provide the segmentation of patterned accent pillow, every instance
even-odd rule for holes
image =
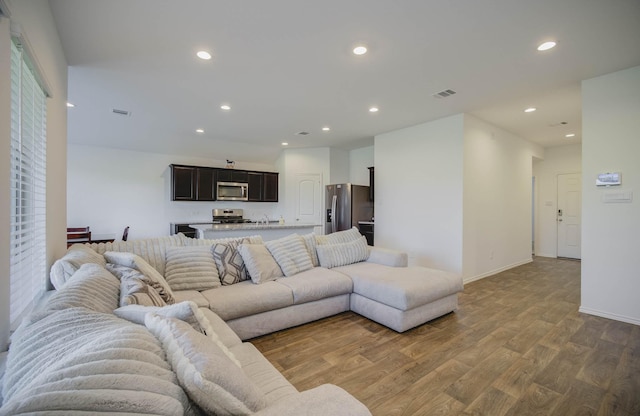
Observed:
[[[176,319],[163,317],[155,314],[147,314],[145,318],[145,324],[149,330],[161,342],[167,358],[180,384],[191,398],[206,414],[227,415],[250,415],[266,407],[267,403],[266,397],[243,371],[235,365],[217,345],[204,335],[196,331],[186,323]]]
[[[120,297],[119,306],[133,305],[154,306],[166,306],[166,304],[156,289],[152,285],[150,280],[138,270],[128,267],[109,263],[105,266],[112,274],[120,279]]]
[[[185,247],[168,247],[166,251],[166,255],[165,278],[172,290],[193,290],[200,291],[220,287],[221,285],[216,264],[212,256],[211,247],[203,246],[189,246]]]
[[[238,240],[219,243],[214,244],[211,248],[212,255],[217,267],[218,272],[222,285],[229,285],[250,279],[249,275],[241,255],[238,251],[238,246],[243,243],[248,243],[249,239]]]
[[[302,235],[303,240],[311,258],[314,267],[319,267],[319,261],[316,249],[317,245],[316,238],[316,234],[312,232],[308,234]]]
[[[282,238],[265,242],[265,245],[276,261],[282,270],[285,276],[289,277],[306,270],[313,269],[313,264],[302,237],[296,234],[293,234]]]
[[[337,244],[349,242],[357,239],[362,236],[356,227],[352,227],[351,229],[347,230],[339,231],[334,233],[323,235],[316,235],[316,241],[318,245],[329,244]]]
[[[258,284],[273,280],[283,276],[282,270],[264,244],[242,244],[237,248],[242,257],[251,279],[254,283]]]
[[[149,285],[153,287],[167,304],[171,304],[175,303],[175,299],[172,290],[162,275],[155,269],[139,256],[135,254],[127,252],[113,252],[109,251],[104,253],[104,257],[107,261],[109,263],[120,265],[135,269],[142,273],[146,278]]]
[[[369,254],[366,238],[363,236],[358,239],[346,243],[334,244],[318,245],[317,251],[321,267],[331,268],[355,263],[364,261],[368,258]]]

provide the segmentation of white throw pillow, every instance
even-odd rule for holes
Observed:
[[[128,267],[138,270],[148,278],[151,286],[156,290],[167,304],[171,304],[175,303],[175,299],[172,290],[162,275],[144,260],[139,256],[132,253],[124,252],[117,252],[109,251],[104,253],[104,258],[110,263]]]
[[[194,302],[190,301],[186,301],[175,304],[161,307],[134,305],[123,306],[113,311],[116,316],[137,324],[145,325],[145,318],[148,313],[154,313],[158,315],[170,318],[175,318],[187,323],[197,331],[205,335],[218,345],[231,361],[239,367],[242,365],[222,341],[218,335],[214,330],[210,322]]]
[[[264,244],[242,244],[238,246],[238,250],[242,257],[251,279],[254,283],[258,284],[276,279],[283,276],[282,270]]]
[[[319,261],[316,249],[317,245],[316,238],[316,234],[312,232],[308,234],[302,235],[303,240],[311,258],[314,267],[319,267]]]
[[[316,240],[318,245],[331,244],[335,244],[346,243],[351,241],[356,240],[362,236],[356,227],[352,227],[351,229],[347,230],[339,231],[334,233],[323,235],[317,235]]]
[[[187,246],[185,247],[167,247],[166,253],[165,278],[172,290],[195,290],[200,291],[220,287],[221,285],[216,264],[211,251],[211,247],[203,246]]]
[[[60,289],[83,264],[91,263],[100,265],[104,267],[106,262],[103,256],[84,244],[73,244],[67,251],[63,257],[58,260],[52,265],[50,273],[50,280],[55,289]]]
[[[367,259],[369,254],[366,238],[362,235],[360,238],[346,243],[319,245],[317,247],[317,251],[321,267],[330,268],[351,264],[363,261]]]
[[[313,264],[302,237],[296,234],[293,234],[282,238],[265,242],[265,245],[276,261],[282,270],[285,276],[289,277],[306,270],[313,269]]]
[[[245,374],[241,369],[234,365],[219,347],[204,335],[194,330],[191,326],[177,319],[164,317],[154,314],[147,314],[144,325],[161,341],[163,348],[180,384],[196,404],[208,414],[225,415],[250,415],[266,407],[267,403],[265,396]]]

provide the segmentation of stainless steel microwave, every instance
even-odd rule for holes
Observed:
[[[248,201],[248,184],[239,182],[217,182],[217,200],[226,201],[224,200],[233,201]]]

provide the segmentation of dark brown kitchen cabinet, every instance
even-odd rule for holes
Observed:
[[[260,172],[247,172],[248,180],[247,179],[248,187],[248,201],[258,202],[263,201],[263,178],[264,174]]]
[[[217,181],[222,182],[236,182],[247,183],[249,179],[247,171],[231,169],[217,169]]]
[[[262,201],[267,202],[278,202],[278,173],[273,173],[265,172],[263,175],[263,186]]]
[[[358,226],[360,234],[361,234],[365,237],[367,241],[367,245],[372,246],[374,246],[374,225],[373,223],[365,222],[359,222]]]
[[[196,167],[171,165],[171,179],[172,200],[177,201],[183,200],[190,201],[195,200],[196,194]]]
[[[216,201],[216,170],[212,168],[202,167],[198,167],[196,170],[196,201]]]
[[[375,168],[373,167],[369,167],[369,178],[370,182],[369,191],[369,200],[374,202],[375,198],[375,189],[374,191],[375,185]]]

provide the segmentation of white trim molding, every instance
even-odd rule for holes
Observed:
[[[497,269],[475,276],[468,277],[463,279],[463,283],[465,284],[485,278],[502,272],[519,266],[533,262],[533,258],[529,258]]]
[[[579,309],[579,312],[600,317],[618,321],[633,324],[640,326],[640,320],[636,318],[629,317],[616,314],[608,312],[601,311],[581,306]]]

